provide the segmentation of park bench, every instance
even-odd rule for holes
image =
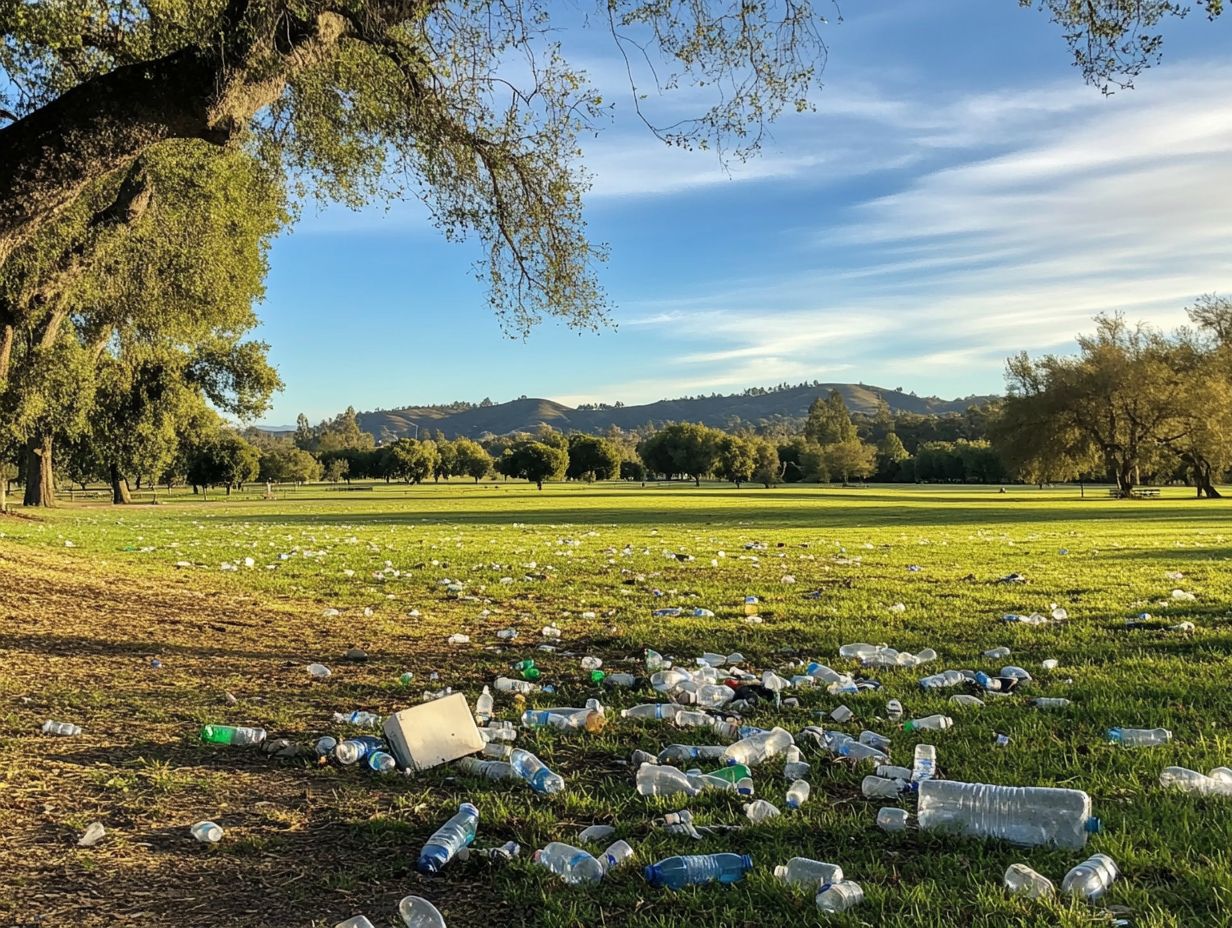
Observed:
[[[1160,498],[1160,489],[1156,487],[1139,487],[1130,491],[1131,498]],[[1113,488],[1108,491],[1110,497],[1121,498],[1121,493],[1118,488]]]

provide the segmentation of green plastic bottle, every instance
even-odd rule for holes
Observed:
[[[252,727],[240,727],[206,724],[201,731],[201,740],[207,743],[248,746],[259,744],[265,740],[267,735],[264,729]]]
[[[590,675],[590,681],[595,684],[601,683],[605,679],[606,675],[602,670],[593,670]]]
[[[736,764],[729,766],[720,768],[707,774],[733,783],[737,783],[741,780],[751,777],[751,772],[748,766],[741,764]]]

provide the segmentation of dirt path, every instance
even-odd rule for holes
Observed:
[[[385,712],[406,704],[408,697],[391,683],[408,660],[432,665],[438,656],[416,649],[411,637],[365,664],[340,664],[340,654],[357,641],[353,619],[324,618],[316,605],[264,603],[245,595],[196,589],[194,578],[174,576],[162,581],[118,574],[113,566],[93,567],[82,557],[0,543],[0,819],[4,821],[0,860],[6,892],[0,894],[0,922],[7,924],[242,926],[333,924],[344,916],[367,911],[380,926],[406,892],[453,899],[453,910],[473,908],[506,925],[520,922],[490,894],[413,874],[414,856],[450,795],[404,777],[378,779],[316,766],[312,759],[275,759],[254,750],[205,747],[195,737],[206,721],[258,725],[306,744],[328,729],[331,712],[352,703]],[[228,832],[219,846],[198,845],[187,833],[191,823],[212,818]],[[38,731],[47,718],[76,722],[85,728],[80,737],[53,738]],[[303,667],[318,658],[331,664],[336,674],[327,686],[312,686]],[[87,823],[102,821],[109,834],[93,850],[75,847]]]

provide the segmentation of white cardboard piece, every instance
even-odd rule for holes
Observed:
[[[424,770],[481,751],[484,745],[465,696],[459,692],[445,697],[402,710],[388,717],[383,727],[391,752],[401,768],[413,771]]]

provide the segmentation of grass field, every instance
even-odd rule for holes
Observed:
[[[1231,764],[1232,518],[1227,503],[1196,501],[1176,490],[1155,501],[1112,501],[1101,491],[974,488],[754,489],[602,486],[457,485],[363,491],[304,490],[270,503],[251,495],[120,509],[92,502],[0,521],[0,866],[0,925],[328,926],[361,911],[383,928],[396,924],[396,900],[409,892],[433,898],[452,927],[502,925],[730,928],[820,924],[812,897],[777,884],[771,868],[798,854],[838,863],[865,888],[865,903],[829,924],[887,926],[1078,926],[1110,923],[1109,907],[1138,926],[1232,925],[1232,802],[1162,791],[1157,774],[1168,764],[1202,769]],[[796,656],[851,670],[837,649],[857,640],[940,652],[924,669],[872,671],[884,688],[839,699],[817,689],[800,691],[801,710],[762,708],[748,722],[797,731],[844,701],[858,714],[843,730],[892,733],[894,762],[908,764],[917,739],[936,743],[942,772],[951,779],[1086,789],[1106,829],[1089,846],[1112,855],[1124,872],[1102,907],[1012,900],[1000,888],[1006,865],[1023,860],[1055,882],[1086,855],[916,832],[887,836],[872,824],[881,802],[862,798],[859,771],[811,753],[813,798],[800,812],[696,843],[651,827],[656,814],[688,806],[699,823],[747,824],[735,795],[649,800],[635,794],[629,752],[677,742],[710,742],[706,733],[616,719],[598,736],[527,732],[518,738],[568,780],[565,793],[540,799],[519,784],[474,782],[444,767],[416,777],[384,776],[198,743],[201,723],[257,724],[301,743],[336,731],[331,712],[361,707],[387,714],[446,684],[473,696],[513,662],[532,655],[559,692],[532,698],[531,705],[576,705],[597,694],[615,717],[622,706],[657,700],[653,691],[596,691],[578,664],[583,653],[603,658],[606,669],[636,669],[647,646],[687,663],[704,650],[743,652],[751,669],[782,668]],[[503,867],[473,858],[432,879],[413,872],[419,846],[464,798],[481,808],[478,848],[516,839],[526,852],[607,822],[637,850],[636,862],[592,887],[570,889],[524,857]],[[1015,696],[960,712],[915,686],[919,676],[949,668],[993,668],[1008,662],[1037,674],[1026,694],[1070,697],[1068,710],[1040,713]],[[649,889],[639,868],[664,856],[722,850],[751,854],[757,867],[742,883],[669,892]],[[956,718],[951,732],[907,735],[879,718],[893,696],[914,716],[944,711]],[[1134,752],[1105,742],[1111,725],[1172,728],[1172,745]],[[1065,624],[1028,628],[998,621],[1004,612],[1046,611],[1055,602],[1070,613]],[[757,794],[783,806],[781,763],[756,770]],[[1144,611],[1196,631],[1125,630],[1124,620]],[[192,842],[187,826],[206,817],[228,832],[213,848]],[[56,740],[37,731],[47,717],[81,723],[83,736]],[[707,606],[715,618],[651,618],[662,605]],[[540,628],[553,621],[564,630],[559,653],[539,653]],[[95,849],[76,848],[79,831],[99,819],[109,833]],[[764,625],[743,624],[741,602],[748,593],[762,598]],[[319,659],[335,671],[327,682],[311,683],[304,667]],[[986,661],[980,652],[1001,644],[1014,650],[1007,661]],[[351,645],[368,650],[366,664],[340,659]],[[510,625],[521,635],[507,647],[494,634]],[[515,718],[511,699],[497,697],[498,716]],[[445,577],[465,583],[462,597],[444,590]],[[472,645],[446,645],[457,630],[471,635]],[[1017,570],[1028,583],[995,582]]]

